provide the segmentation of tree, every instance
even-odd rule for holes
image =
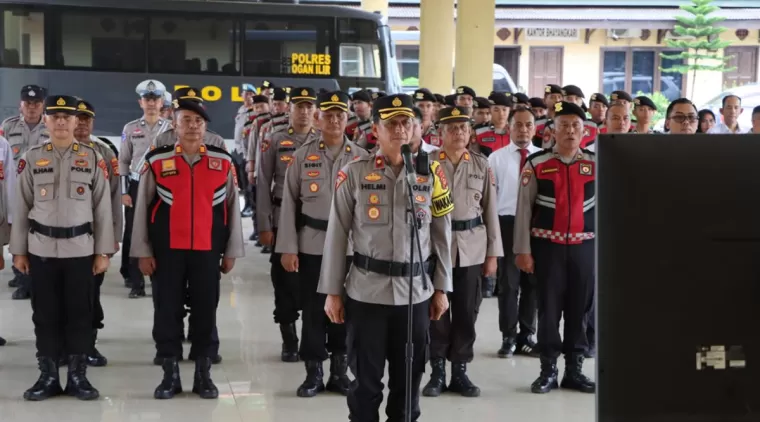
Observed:
[[[725,27],[715,25],[726,18],[711,15],[721,9],[713,4],[713,0],[691,0],[691,4],[680,5],[680,9],[689,13],[693,16],[676,16],[676,20],[680,23],[675,25],[673,32],[677,35],[689,39],[666,39],[666,46],[683,51],[676,54],[667,54],[661,53],[661,57],[673,60],[681,60],[683,64],[673,66],[667,69],[659,68],[664,72],[687,74],[691,71],[692,81],[696,81],[696,71],[706,71],[727,72],[736,69],[727,67],[727,62],[732,58],[719,56],[718,51],[732,44],[727,41],[721,41],[719,35],[726,31]],[[690,99],[694,97],[696,83],[692,83]]]

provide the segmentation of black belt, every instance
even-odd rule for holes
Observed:
[[[427,271],[430,263],[430,258],[423,265],[416,261],[413,268],[409,263],[388,261],[374,259],[355,252],[352,265],[367,271],[390,276],[399,277],[407,277],[411,274],[416,277],[422,275],[423,271]]]
[[[282,202],[282,198],[278,198],[274,197],[272,199],[272,203],[274,206],[281,207]]]
[[[305,214],[301,214],[303,225],[310,227],[317,230],[323,231],[327,231],[328,224],[328,220],[322,220],[313,218]]]
[[[70,227],[53,227],[40,224],[34,220],[30,220],[30,233],[38,233],[50,238],[61,239],[68,239],[88,234],[92,234],[92,224],[89,222],[78,226]]]
[[[477,227],[483,224],[482,216],[479,216],[475,218],[470,220],[452,220],[452,231],[464,231],[472,229]]]

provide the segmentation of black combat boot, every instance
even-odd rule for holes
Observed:
[[[451,381],[448,387],[448,391],[455,393],[458,393],[464,397],[476,397],[480,396],[480,389],[472,383],[466,373],[466,363],[462,362],[452,362],[452,374]]]
[[[326,389],[331,392],[339,393],[347,397],[349,391],[351,382],[347,375],[348,364],[347,359],[347,355],[343,354],[332,354],[330,360],[331,360],[330,371],[330,377],[327,384]]]
[[[509,358],[513,357],[516,349],[516,341],[512,338],[508,337],[503,339],[502,345],[500,349],[499,349],[497,353],[499,358]]]
[[[325,390],[325,386],[323,382],[323,375],[324,377],[322,362],[318,361],[306,361],[305,364],[307,375],[304,381],[297,390],[297,396],[306,398],[315,396],[319,393]]]
[[[295,322],[288,324],[280,324],[280,329],[283,342],[282,344],[281,359],[284,362],[299,362],[298,349],[298,342],[299,340],[297,335]]]
[[[141,281],[135,281],[132,283],[132,287],[128,297],[131,299],[137,298],[144,297],[146,296],[145,289],[145,285],[144,280],[139,280]]]
[[[583,354],[573,354],[571,355],[566,355],[565,358],[566,365],[564,375],[560,385],[564,389],[574,390],[586,393],[595,393],[595,382],[591,380],[582,373],[584,358]]]
[[[31,293],[29,289],[25,286],[24,285],[20,285],[17,289],[12,295],[12,299],[15,300],[23,300],[30,299],[31,297]]]
[[[182,388],[178,363],[177,358],[164,358],[162,364],[164,375],[162,381],[159,386],[157,386],[154,392],[154,399],[171,399],[177,394],[182,393]]]
[[[437,397],[447,390],[446,383],[445,359],[441,358],[431,359],[431,365],[432,371],[430,380],[423,389],[423,396],[428,397]]]
[[[40,376],[34,385],[23,393],[23,399],[31,401],[41,401],[59,395],[63,393],[60,383],[58,367],[56,360],[48,357],[38,357],[38,365],[40,372]]]
[[[14,276],[10,281],[9,279],[8,286],[10,288],[15,288],[19,287],[20,283],[19,277],[18,276]]]
[[[162,366],[163,364],[164,358],[160,357],[157,354],[154,358],[153,363],[156,366]],[[181,355],[177,357],[178,362],[182,362],[184,361],[184,357]]]
[[[87,364],[87,355],[68,355],[68,369],[67,384],[64,391],[70,396],[74,396],[80,400],[93,400],[99,398],[99,392],[91,385],[86,376]]]
[[[210,356],[211,363],[215,365],[221,363],[223,359],[221,355],[217,354],[216,355]],[[188,356],[188,360],[191,361],[195,361],[196,359],[195,355],[191,353]]]
[[[92,351],[88,354],[87,358],[87,362],[89,366],[98,367],[102,367],[107,365],[107,360],[98,350],[95,346],[97,339],[97,335],[98,331],[96,328],[93,332],[93,344]]]
[[[531,392],[538,394],[545,394],[558,387],[558,371],[556,363],[556,358],[540,357],[541,367],[541,372],[538,378],[531,384]]]
[[[192,392],[199,395],[201,398],[208,399],[214,399],[218,397],[218,389],[210,378],[211,360],[207,357],[201,357],[195,361],[195,370],[193,387]]]

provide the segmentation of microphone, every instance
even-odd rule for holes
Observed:
[[[408,182],[410,186],[414,185],[416,181],[416,173],[414,163],[410,146],[407,144],[403,144],[401,147],[401,152],[405,166],[407,182]]]

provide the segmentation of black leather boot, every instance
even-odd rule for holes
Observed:
[[[560,385],[564,389],[574,390],[586,393],[595,393],[595,382],[591,380],[582,373],[584,358],[582,354],[565,355],[566,366],[564,375]]]
[[[207,357],[200,357],[195,362],[195,370],[193,387],[192,392],[198,394],[201,398],[208,399],[214,399],[218,397],[218,389],[210,378],[211,360]]]
[[[430,363],[432,370],[431,377],[429,381],[423,389],[423,396],[428,397],[437,397],[447,390],[446,383],[445,358],[433,358]]]
[[[91,385],[86,376],[87,364],[87,355],[68,355],[68,369],[67,384],[64,391],[69,395],[74,396],[80,400],[93,400],[99,398],[99,392]]]
[[[347,355],[343,354],[332,354],[331,356],[330,377],[326,386],[326,389],[331,392],[339,393],[347,397],[349,391],[351,382],[347,375],[348,366]]]
[[[499,358],[510,358],[513,356],[516,349],[516,341],[512,338],[508,337],[503,339],[502,345],[500,349],[499,349],[497,353]]]
[[[142,280],[138,282],[137,281],[132,283],[132,287],[128,297],[131,299],[137,298],[144,297],[146,296],[145,289],[145,284]]]
[[[164,358],[162,364],[164,375],[162,381],[156,388],[154,392],[154,399],[171,399],[177,394],[182,393],[182,388],[178,362],[177,358]]]
[[[58,367],[56,360],[48,357],[38,357],[38,365],[40,372],[40,376],[34,385],[23,393],[23,399],[31,401],[41,401],[59,395],[63,393],[60,383]]]
[[[223,359],[221,355],[217,354],[213,356],[210,356],[211,363],[214,365],[221,363]],[[191,352],[188,356],[188,360],[190,361],[194,361],[197,359],[196,358]]]
[[[87,357],[87,362],[89,366],[98,367],[102,367],[107,365],[107,360],[98,350],[95,346],[95,342],[97,341],[97,335],[98,331],[96,328],[93,332],[93,345],[92,350]]]
[[[162,358],[157,355],[156,355],[153,360],[153,364],[156,366],[162,366],[163,364],[164,358]],[[177,357],[178,362],[182,362],[184,361],[184,357],[180,355],[180,356]]]
[[[476,397],[480,396],[480,389],[472,383],[466,373],[466,363],[462,362],[452,362],[452,374],[451,381],[448,387],[448,391],[455,393],[458,393],[464,397]]]
[[[541,372],[538,378],[531,384],[531,392],[538,394],[545,394],[558,387],[558,371],[556,363],[556,358],[540,357],[541,365]]]
[[[324,377],[322,362],[316,361],[306,361],[305,364],[307,375],[304,381],[297,390],[297,396],[306,398],[315,396],[320,392],[325,391],[325,386],[323,382],[323,375]]]
[[[23,300],[30,299],[31,297],[31,292],[26,286],[20,285],[17,289],[12,295],[12,299],[15,300]]]
[[[20,284],[19,278],[18,276],[14,276],[10,281],[9,279],[8,286],[10,288],[17,288]]]
[[[282,344],[281,359],[284,362],[299,362],[298,349],[298,339],[295,322],[288,324],[280,324],[280,329],[283,342]]]

